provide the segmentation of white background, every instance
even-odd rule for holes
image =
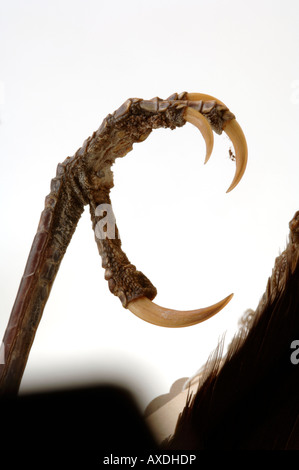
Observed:
[[[240,184],[229,194],[225,193],[233,178],[235,165],[228,157],[230,142],[226,136],[215,136],[214,152],[208,164],[204,166],[205,144],[198,130],[189,124],[178,130],[155,130],[144,143],[135,145],[134,150],[114,165],[115,185],[111,197],[124,249],[132,263],[145,273],[159,290],[155,302],[170,308],[191,309],[207,306],[234,292],[234,298],[224,310],[204,324],[182,329],[164,329],[143,322],[121,306],[120,301],[109,292],[95,242],[87,207],[79,224],[59,271],[35,339],[24,376],[21,391],[77,384],[110,382],[125,384],[137,397],[143,410],[155,396],[167,393],[174,380],[192,375],[203,365],[224,332],[228,343],[237,329],[238,318],[249,308],[255,309],[264,290],[276,256],[284,249],[288,234],[288,223],[298,208],[299,98],[299,4],[297,0],[240,2],[231,0],[221,1],[130,0],[122,1],[69,0],[35,1],[1,0],[0,78],[1,276],[0,335],[4,333],[51,179],[55,174],[57,164],[76,151],[107,115],[115,110],[129,97],[165,98],[174,92],[201,92],[217,96],[234,112],[247,137],[249,152],[248,169]]]

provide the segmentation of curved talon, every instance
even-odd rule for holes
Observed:
[[[205,164],[209,159],[213,149],[214,139],[213,132],[211,127],[207,119],[198,111],[192,108],[187,107],[184,115],[185,120],[196,126],[200,131],[205,141],[206,145],[206,151]]]
[[[226,192],[230,192],[231,190],[235,188],[241,179],[245,171],[247,163],[247,158],[248,152],[246,140],[243,131],[238,123],[235,119],[225,123],[223,130],[228,136],[232,142],[234,146],[236,162],[236,169],[234,178],[230,186]]]
[[[227,134],[231,141],[234,147],[235,152],[236,164],[236,170],[234,178],[230,186],[226,192],[230,192],[231,190],[235,188],[240,181],[244,173],[246,168],[248,155],[248,151],[246,139],[242,130],[236,119],[231,119],[223,124],[223,131]],[[226,107],[225,104],[218,99],[210,95],[198,93],[186,93],[186,99],[189,101],[216,101],[216,103],[222,106]],[[189,120],[190,122],[195,123]]]
[[[134,314],[143,320],[158,326],[175,328],[191,326],[207,320],[226,306],[232,298],[234,294],[231,294],[219,302],[211,306],[201,309],[186,311],[181,311],[164,308],[154,303],[146,297],[142,297],[131,301],[128,305],[128,309]]]
[[[186,93],[186,99],[190,101],[215,101],[219,104],[226,107],[226,105],[218,99],[208,94],[198,93]]]

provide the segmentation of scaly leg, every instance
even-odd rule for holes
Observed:
[[[164,100],[157,98],[147,101],[137,98],[129,99],[116,111],[105,118],[100,128],[89,137],[73,157],[68,157],[63,163],[58,165],[56,177],[51,181],[51,191],[45,202],[45,208],[42,214],[3,340],[5,356],[5,363],[0,365],[0,394],[17,393],[36,331],[62,259],[86,204],[89,204],[95,238],[111,292],[120,298],[122,304],[142,319],[161,326],[174,327],[189,326],[206,320],[223,308],[231,300],[232,294],[211,307],[186,312],[166,309],[151,302],[157,293],[156,289],[146,277],[132,265],[122,250],[116,224],[114,228],[114,236],[99,234],[98,225],[102,221],[104,211],[100,209],[111,207],[109,194],[113,184],[113,176],[111,167],[116,158],[123,157],[131,150],[134,143],[144,141],[153,129],[161,127],[173,129],[182,126],[188,121],[197,126],[202,133],[207,147],[206,162],[210,156],[213,146],[213,136],[212,129],[217,133],[226,132],[234,144],[236,156],[236,174],[229,190],[236,186],[245,171],[247,159],[247,149],[245,137],[234,116],[222,102],[208,95],[183,93],[175,94]]]

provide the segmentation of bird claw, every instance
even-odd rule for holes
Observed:
[[[154,128],[164,127],[173,129],[182,126],[188,121],[197,126],[202,133],[207,145],[206,162],[210,156],[213,148],[213,131],[220,134],[224,130],[233,142],[236,158],[236,172],[235,177],[228,191],[232,190],[239,182],[246,168],[247,156],[247,147],[244,135],[234,116],[223,103],[208,95],[183,93],[171,95],[166,101],[156,98],[147,101],[137,98],[129,99],[117,110],[105,118],[99,129],[90,136],[72,157],[68,157],[57,168],[56,176],[51,183],[51,192],[46,198],[38,229],[32,244],[28,259],[3,340],[5,351],[5,363],[0,365],[0,395],[17,393],[35,334],[61,262],[75,230],[85,205],[89,204],[95,237],[109,287],[112,293],[118,296],[124,306],[146,321],[160,326],[175,327],[189,326],[206,320],[223,308],[232,299],[232,294],[213,306],[193,311],[181,311],[166,309],[150,301],[156,296],[156,289],[146,277],[131,264],[122,249],[116,225],[111,214],[113,230],[104,233],[102,224],[105,212],[111,205],[109,195],[110,190],[113,186],[113,175],[111,168],[116,158],[125,156],[133,147],[134,143],[144,141]]]
[[[208,160],[213,148],[213,141],[210,136],[209,125],[207,121],[210,117],[208,115],[214,108],[221,117],[221,127],[214,128],[215,132],[220,133],[223,131],[228,135],[234,147],[235,152],[236,170],[234,178],[230,186],[227,191],[227,193],[234,189],[240,181],[246,169],[248,154],[246,139],[242,130],[235,117],[221,101],[209,95],[194,93],[187,93],[186,98],[188,101],[188,107],[186,108],[185,119],[196,126],[201,132],[206,142],[207,151],[205,164],[207,160]],[[208,118],[204,122],[203,118],[206,114]],[[197,109],[193,107],[196,102],[197,106]]]
[[[144,297],[131,301],[128,305],[128,309],[137,316],[147,322],[160,326],[174,328],[185,327],[194,325],[207,320],[224,308],[232,298],[234,294],[231,294],[214,305],[201,309],[186,311],[182,311],[164,308],[154,303],[146,297]]]
[[[209,159],[212,153],[214,140],[213,131],[220,135],[224,131],[233,143],[235,153],[236,169],[234,178],[227,192],[231,191],[240,181],[245,171],[247,162],[247,146],[244,134],[235,117],[221,101],[209,95],[184,92],[180,94],[174,94],[164,101],[157,97],[150,100],[143,100],[136,98],[127,100],[112,116],[112,125],[117,124],[123,133],[127,134],[126,121],[130,124],[130,133],[134,124],[135,142],[142,142],[155,127],[168,127],[173,128],[183,125],[186,121],[196,126],[202,134],[206,144],[205,164]],[[136,315],[146,321],[160,326],[173,327],[189,326],[206,320],[224,308],[234,295],[232,294],[212,306],[201,309],[189,311],[182,311],[167,309],[159,306],[152,301],[156,291],[147,279],[147,289],[143,295],[144,282],[138,282],[139,277],[143,280],[143,274],[138,271],[126,268],[126,272],[131,274],[126,276],[126,289],[123,288],[123,269],[116,263],[117,274],[113,275],[109,268],[109,287],[112,292],[119,297],[123,305]],[[122,143],[114,146],[114,159],[118,156],[123,156],[127,153],[127,149],[132,150],[131,145],[123,152]],[[130,284],[135,287],[129,296],[127,291]],[[132,272],[134,275],[130,283]],[[129,264],[125,266],[133,266]]]

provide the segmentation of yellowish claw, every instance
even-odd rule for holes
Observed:
[[[198,111],[190,107],[187,107],[184,116],[185,120],[196,126],[200,131],[205,141],[206,145],[206,151],[205,164],[209,159],[213,149],[214,139],[213,132],[211,127],[207,119]]]
[[[230,186],[227,191],[228,192],[235,188],[240,181],[245,171],[247,164],[248,155],[248,151],[246,139],[242,130],[235,118],[224,123],[223,127],[223,131],[227,134],[231,141],[234,147],[235,156],[236,162],[236,170],[234,178]],[[214,97],[210,95],[198,93],[187,93],[185,98],[189,101],[216,101],[220,105],[226,107],[223,102]],[[199,119],[195,119],[194,112],[190,113],[191,108],[186,108],[190,111],[185,112],[185,119],[195,125],[199,128]],[[188,115],[192,116],[192,120],[186,118]],[[205,135],[204,137],[207,144],[208,149],[208,145]],[[205,129],[205,134],[208,131]],[[206,159],[207,162],[207,156]]]
[[[223,130],[228,136],[233,144],[235,152],[236,165],[236,169],[234,178],[230,186],[226,192],[230,192],[231,190],[235,188],[240,181],[245,171],[247,164],[248,153],[247,144],[244,134],[240,126],[237,121],[234,119],[226,123]]]
[[[154,325],[173,328],[186,327],[205,321],[217,313],[227,305],[234,295],[232,294],[219,302],[211,306],[195,310],[186,311],[182,311],[165,308],[158,305],[153,302],[146,297],[142,297],[131,301],[128,305],[128,309],[134,314],[140,318]],[[235,188],[241,179],[246,169],[248,152],[246,140],[243,132],[240,126],[234,117],[229,111],[227,107],[219,100],[210,95],[197,93],[187,93],[185,98],[189,101],[195,101],[204,103],[209,101],[213,101],[220,105],[220,108],[229,114],[222,125],[222,129],[229,137],[234,147],[236,166],[236,170],[234,178],[227,192]],[[213,131],[209,121],[203,114],[193,107],[187,106],[184,113],[185,120],[196,126],[200,131],[206,143],[206,151],[205,164],[209,159],[213,150],[214,139]]]
[[[217,103],[222,105],[226,107],[226,105],[218,99],[210,95],[201,93],[187,93],[186,95],[186,99],[190,101],[216,101]]]
[[[214,305],[204,308],[195,310],[185,311],[174,310],[165,308],[158,305],[153,302],[146,297],[142,297],[131,301],[128,305],[128,309],[134,314],[143,320],[158,326],[176,328],[191,326],[207,320],[226,306],[234,295],[232,294]]]

